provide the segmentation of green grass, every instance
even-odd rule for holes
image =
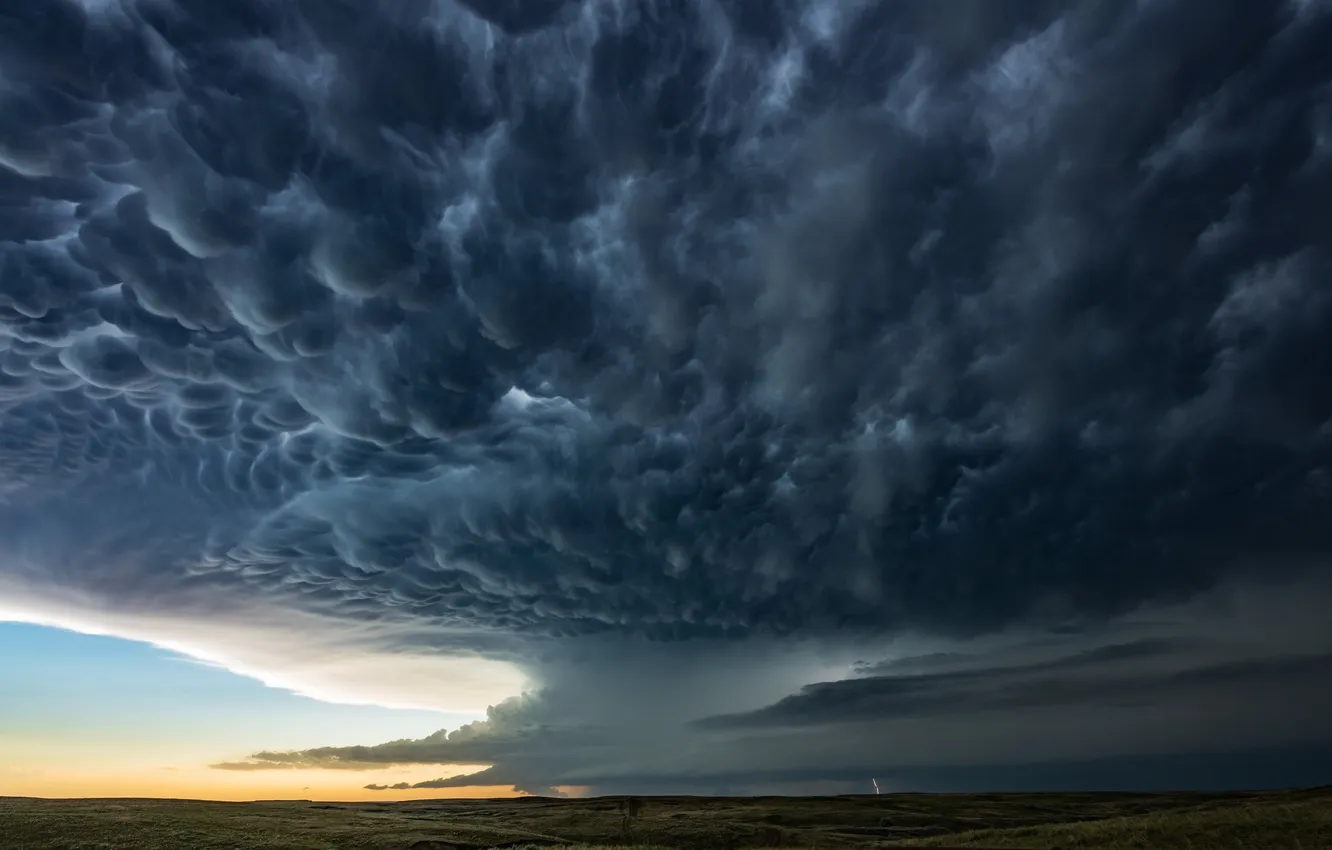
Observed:
[[[621,833],[620,799],[433,800],[396,803],[322,803],[300,802],[223,803],[169,800],[54,800],[0,797],[0,850],[218,850],[479,850],[483,848],[613,847],[738,850],[749,847],[849,848],[932,847],[1135,850],[1161,848],[1270,850],[1332,848],[1332,789],[1221,795],[1174,794],[885,795],[808,798],[646,798],[628,836]]]
[[[908,842],[911,846],[929,846],[1082,850],[1143,850],[1147,848],[1191,848],[1195,850],[1310,850],[1332,847],[1332,793],[1326,792],[1294,792],[1265,799],[1207,803],[1136,816],[1123,816],[1087,822],[1045,825],[1008,829],[984,829]]]

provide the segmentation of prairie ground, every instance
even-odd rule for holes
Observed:
[[[304,801],[229,803],[180,800],[0,798],[0,847],[4,850],[214,850],[466,850],[560,846],[572,850],[581,846],[736,850],[749,847],[846,848],[932,847],[1138,850],[1154,848],[1285,850],[1332,849],[1332,788],[1299,791],[1216,794],[1030,794],[724,798],[638,797],[640,809],[625,832],[621,798],[476,800],[445,800],[373,803],[320,803]]]

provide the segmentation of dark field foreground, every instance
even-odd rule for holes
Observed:
[[[342,804],[299,802],[222,803],[166,800],[51,800],[0,797],[0,849],[66,848],[70,850],[137,850],[251,848],[262,850],[453,850],[589,845],[731,850],[735,848],[773,846],[808,848],[934,847],[1138,850],[1142,848],[1249,848],[1263,850],[1332,848],[1332,789],[1219,795],[1165,794],[888,795],[808,798],[639,798],[639,811],[625,834],[623,798],[474,800]]]

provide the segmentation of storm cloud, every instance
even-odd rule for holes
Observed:
[[[1089,635],[1111,647],[1120,621],[1153,610],[1197,613],[1154,638],[1124,626],[1126,645],[1169,655],[1229,616],[1189,605],[1255,582],[1316,589],[1282,596],[1281,612],[1325,610],[1332,536],[1332,215],[1332,10],[1326,2],[873,2],[869,0],[380,0],[45,0],[0,10],[0,591],[31,606],[55,599],[86,617],[169,616],[241,623],[258,611],[359,630],[380,653],[482,658],[517,666],[531,679],[543,718],[483,752],[468,740],[433,740],[443,762],[484,761],[506,782],[536,786],[628,776],[593,758],[674,723],[692,741],[703,717],[791,718],[861,703],[880,713],[997,699],[993,684],[954,673],[875,674],[849,664],[901,653],[902,640],[976,647],[1008,634]],[[1007,709],[1104,693],[1052,667],[1041,673],[1063,696],[1001,688]],[[1279,656],[1326,658],[1328,631],[1311,626]],[[668,685],[677,672],[707,699]],[[781,771],[815,756],[801,744]],[[638,691],[615,683],[636,668]]]

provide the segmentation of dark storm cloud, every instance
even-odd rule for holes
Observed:
[[[958,671],[867,676],[806,686],[800,693],[751,713],[698,719],[693,725],[701,730],[887,718],[1039,705],[1103,702],[1106,695],[1136,694],[1135,699],[1144,699],[1143,684],[1203,683],[1218,677],[1251,678],[1256,674],[1327,669],[1328,657],[1268,659],[1143,675],[1142,661],[1177,662],[1188,646],[1177,640],[1143,639],[1110,644],[1074,654],[1024,663],[997,664]],[[379,769],[387,765],[491,762],[534,757],[549,746],[564,749],[585,748],[614,735],[616,730],[594,726],[575,727],[569,724],[587,716],[587,706],[573,712],[551,703],[561,695],[546,693],[517,696],[489,709],[485,720],[468,724],[451,733],[444,729],[424,738],[392,741],[374,746],[326,747],[290,752],[258,752],[245,761],[215,765],[226,770],[257,770],[317,767],[357,770]],[[860,670],[873,671],[877,666],[865,665]]]
[[[458,763],[462,764],[493,760],[532,749],[533,742],[550,732],[537,721],[541,707],[538,696],[526,695],[512,698],[488,709],[486,719],[467,724],[452,732],[441,730],[425,738],[396,740],[373,746],[325,747],[293,752],[260,752],[252,755],[248,761],[213,765],[217,769],[241,771],[317,767],[356,770],[380,769],[386,765],[419,763],[430,764]]]
[[[770,706],[746,714],[718,716],[700,720],[697,725],[704,729],[717,729],[814,724],[907,717],[926,717],[960,713],[973,716],[993,711],[1037,708],[1149,704],[1172,692],[1195,692],[1207,688],[1244,689],[1261,688],[1273,681],[1321,684],[1332,680],[1332,655],[1325,654],[1226,662],[1192,669],[1148,673],[1136,670],[1098,671],[1101,663],[1137,659],[1159,652],[1120,651],[1136,646],[1131,644],[1093,650],[1082,656],[1024,667],[895,676],[877,676],[814,684]]]
[[[1199,753],[1180,752],[1153,756],[1121,756],[1093,759],[991,763],[944,766],[918,765],[897,768],[876,778],[884,793],[902,790],[930,793],[973,793],[980,789],[990,793],[1059,791],[1152,793],[1184,790],[1223,791],[1306,788],[1327,782],[1332,743],[1292,748],[1237,749]],[[862,772],[812,765],[795,772],[775,773],[771,771],[722,773],[709,777],[617,776],[610,784],[621,793],[647,795],[707,794],[723,796],[869,794],[874,787]],[[390,785],[366,784],[365,790],[406,790],[426,788],[452,788],[488,784],[486,773]],[[535,785],[529,793],[545,796],[567,796],[555,789]]]
[[[0,577],[39,593],[67,589],[110,609],[204,614],[253,602],[409,630],[414,644],[542,662],[565,657],[565,639],[725,640],[914,633],[971,637],[1013,627],[1084,626],[1150,603],[1185,599],[1236,575],[1326,569],[1332,500],[1331,232],[1324,199],[1332,195],[1332,17],[1326,3],[1162,0],[1148,4],[827,0],[449,0],[404,4],[322,0],[46,0],[0,11]]]
[[[215,765],[228,770],[347,769],[473,764],[490,767],[410,784],[413,789],[507,784],[526,791],[572,785],[619,793],[714,793],[718,788],[757,789],[754,793],[803,793],[814,782],[865,782],[867,776],[929,788],[985,790],[994,776],[1004,776],[998,787],[1039,787],[1042,782],[1087,787],[1131,786],[1132,770],[1157,760],[1167,769],[1140,774],[1139,781],[1167,783],[1193,776],[1214,756],[1225,769],[1216,782],[1243,786],[1240,750],[1287,751],[1295,740],[1322,747],[1332,741],[1332,655],[1301,650],[1303,644],[1329,645],[1327,624],[1316,625],[1313,641],[1304,627],[1267,623],[1294,595],[1317,593],[1319,587],[1288,588],[1285,600],[1219,623],[1215,636],[1201,637],[1195,617],[1175,617],[1171,629],[1192,632],[1193,638],[1168,637],[1157,615],[1112,634],[1064,641],[1086,647],[1072,652],[1045,637],[1001,647],[985,641],[958,650],[860,666],[850,677],[819,682],[772,701],[758,696],[754,682],[724,671],[717,685],[635,659],[656,671],[655,683],[604,658],[593,665],[601,675],[591,686],[559,674],[550,688],[493,706],[484,721],[421,738],[372,745],[254,753],[243,761]],[[1291,759],[1291,777],[1309,775],[1318,766]],[[728,697],[749,710],[707,713]],[[1273,761],[1251,781],[1268,783],[1278,774]],[[701,695],[691,708],[677,692]]]
[[[1329,20],[1317,8],[1244,3],[1115,6],[977,5],[965,32],[917,4],[791,4],[787,13],[740,4],[428,4],[412,14],[348,3],[61,3],[12,10],[4,21],[6,91],[5,430],[9,520],[147,493],[219,501],[222,516],[198,509],[198,549],[157,556],[194,561],[248,589],[324,609],[368,603],[424,617],[537,636],[614,631],[669,637],[907,626],[973,632],[1042,613],[1097,615],[1204,586],[1237,555],[1324,547],[1329,437],[1327,243],[1320,203],[1332,172],[1320,140]]]
[[[502,772],[492,768],[474,773],[413,783],[399,783],[387,787],[370,784],[363,787],[367,790],[405,790],[473,787],[498,784],[503,785],[513,785],[513,790],[522,793],[552,797],[567,797],[568,795],[553,786],[534,784],[521,780],[516,780]]]

